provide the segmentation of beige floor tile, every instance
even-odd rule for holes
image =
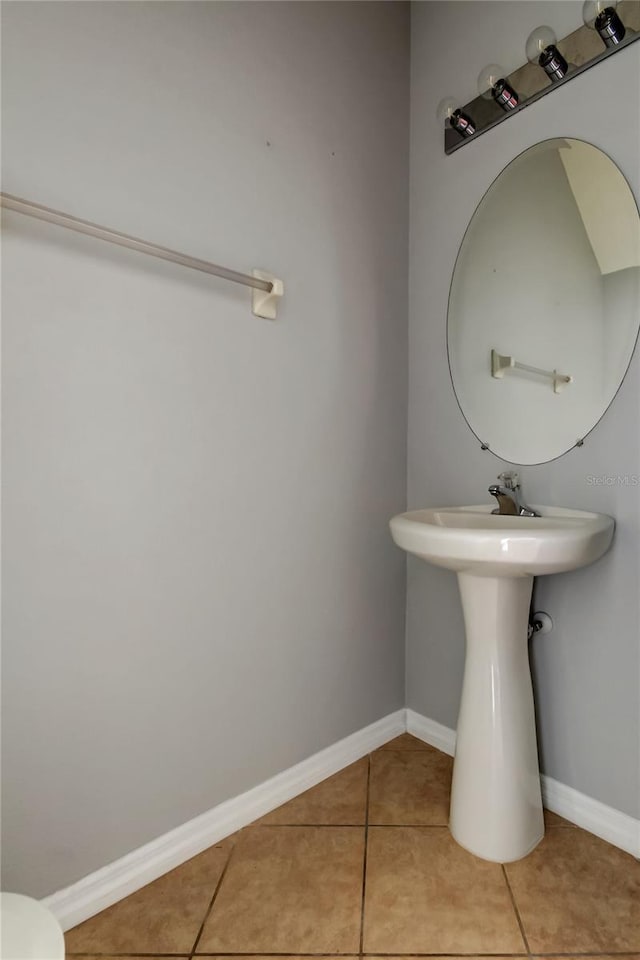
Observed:
[[[67,951],[66,957],[75,960],[140,960],[140,955],[127,955],[117,954],[118,955],[93,954],[89,955],[85,954],[75,954]],[[150,956],[146,953],[143,960],[167,960],[167,955],[159,956]],[[170,954],[171,960],[189,960],[189,953],[181,957],[174,954]]]
[[[414,750],[433,749],[427,744],[408,733],[404,733],[383,745],[379,750]]]
[[[245,832],[239,840],[198,947],[197,953],[353,953],[359,950],[364,842],[364,827],[278,827],[256,826]]]
[[[67,952],[91,954],[162,953],[190,953],[218,882],[234,844],[236,838],[228,838],[104,911],[67,932],[65,938]]]
[[[475,858],[456,844],[447,828],[409,827],[370,827],[367,860],[364,949],[368,953],[523,953],[525,948],[501,866]]]
[[[576,829],[576,825],[569,821],[550,811],[545,808],[543,812],[545,825],[547,827],[563,827]]]
[[[505,866],[532,953],[560,953],[640,951],[640,864],[631,856],[580,829],[550,829],[542,842],[531,854],[522,860]]]
[[[324,824],[336,825],[341,824],[365,824],[368,769],[368,759],[363,759],[353,764],[297,797],[281,806],[263,818],[257,823],[274,825],[301,824],[313,825]]]
[[[370,790],[369,795],[369,824],[394,824],[447,825],[449,818],[450,793],[453,759],[435,749],[431,748],[423,751],[381,751],[371,756]]]

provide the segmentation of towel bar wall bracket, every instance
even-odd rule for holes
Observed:
[[[491,377],[503,380],[505,371],[511,369],[517,369],[548,378],[552,380],[554,393],[560,393],[569,384],[573,382],[573,378],[569,375],[561,374],[556,370],[549,371],[541,368],[518,362],[513,356],[499,354],[494,348],[491,352]]]
[[[277,317],[277,309],[278,303],[284,292],[283,282],[266,271],[254,269],[251,274],[257,278],[271,283],[271,291],[266,291],[254,288],[252,291],[252,313],[256,316],[264,319],[275,320]]]
[[[250,276],[140,239],[9,194],[0,192],[0,206],[43,221],[142,253],[247,286],[253,289],[252,309],[253,315],[266,319],[275,320],[277,305],[284,292],[283,282],[266,271],[254,270]]]

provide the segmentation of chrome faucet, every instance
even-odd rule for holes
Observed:
[[[498,501],[498,507],[493,510],[492,514],[511,515],[525,517],[540,517],[539,513],[524,504],[521,498],[519,478],[517,472],[502,472],[497,479],[503,483],[489,485],[488,491]]]

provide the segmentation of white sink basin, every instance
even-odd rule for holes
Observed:
[[[418,510],[393,517],[390,523],[393,538],[397,545],[431,563],[456,571],[472,572],[479,576],[508,577],[557,573],[572,570],[595,561],[608,549],[613,535],[614,521],[606,515],[554,507],[534,507],[542,516],[533,518],[492,514],[492,505],[471,506]]]
[[[528,619],[534,576],[572,570],[597,560],[610,546],[615,522],[608,516],[561,508],[535,507],[542,516],[532,518],[491,514],[492,505],[417,510],[394,517],[390,523],[393,539],[400,547],[433,564],[456,571],[462,600],[466,635],[466,660],[458,723],[451,798],[450,829],[457,842],[477,856],[500,863],[517,860],[532,850],[544,835],[533,696],[528,656]]]

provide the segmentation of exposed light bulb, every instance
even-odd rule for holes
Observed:
[[[556,46],[557,38],[553,30],[549,26],[542,25],[531,32],[526,42],[526,55],[529,62],[533,63],[538,62],[540,56],[548,46]]]
[[[457,101],[453,98],[447,97],[442,99],[438,105],[436,111],[436,116],[440,123],[446,125],[454,111],[457,109]]]
[[[550,78],[552,82],[562,79],[568,71],[568,64],[557,48],[557,37],[551,28],[543,25],[535,29],[529,36],[526,43],[526,55],[529,62],[538,64]]]
[[[497,64],[490,64],[480,72],[477,83],[479,94],[486,99],[493,98],[506,112],[513,109],[519,104],[519,96],[506,79],[507,74],[505,69]]]
[[[436,110],[436,115],[441,124],[449,125],[463,137],[468,137],[473,135],[476,131],[476,127],[474,122],[470,116],[462,111],[458,106],[456,100],[450,97],[447,97],[440,101]]]
[[[607,8],[615,9],[618,4],[618,0],[585,0],[582,9],[582,15],[585,25],[591,29],[595,29],[595,19]]]
[[[613,47],[620,43],[624,37],[626,32],[624,25],[616,11],[618,0],[587,0],[583,5],[582,15],[585,25],[598,32],[606,47]]]

